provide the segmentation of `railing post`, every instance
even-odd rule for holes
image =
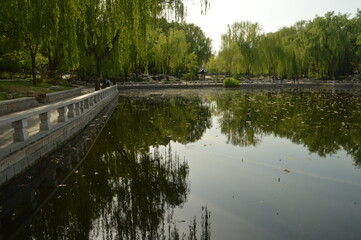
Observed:
[[[84,105],[83,103],[84,110],[90,109],[89,108],[89,98],[84,100]]]
[[[49,130],[51,127],[50,116],[51,118],[51,112],[47,112],[39,114],[40,122],[40,130]]]
[[[93,106],[94,104],[94,97],[93,96],[89,98],[88,99],[89,103],[89,107]]]
[[[84,111],[84,108],[85,100],[84,100],[80,102],[79,103],[79,107],[80,113],[81,115]]]
[[[65,106],[58,108],[57,110],[59,114],[58,118],[58,122],[66,122],[67,118],[66,114],[66,110]]]
[[[12,123],[12,127],[13,127],[15,131],[13,134],[13,138],[14,142],[21,142],[27,140],[29,137],[28,130],[27,132],[28,123],[27,119],[21,119],[23,120],[19,120]]]
[[[68,112],[67,116],[69,117],[67,118],[73,118],[75,116],[74,105],[75,104],[71,104],[67,106]]]
[[[75,106],[75,114],[76,116],[80,115],[80,103],[78,102],[74,104]]]

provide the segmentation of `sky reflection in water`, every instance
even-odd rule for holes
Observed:
[[[361,101],[359,92],[299,91],[290,92],[254,91],[211,91],[198,94],[157,94],[144,97],[121,97],[119,106],[109,121],[87,158],[74,175],[25,230],[26,236],[56,236],[60,230],[67,231],[64,236],[81,237],[88,236],[92,239],[107,237],[114,239],[131,237],[135,239],[155,239],[160,237],[185,233],[185,238],[192,234],[189,226],[197,222],[197,238],[209,230],[209,226],[204,227],[204,205],[211,212],[210,219],[211,239],[357,239],[361,234],[359,223],[361,216]],[[179,230],[168,232],[168,221]],[[86,215],[79,210],[80,206],[88,211]],[[44,219],[49,223],[46,228],[42,227]]]
[[[213,116],[211,128],[207,130],[199,141],[185,145],[174,142],[171,143],[172,149],[189,161],[191,189],[187,202],[183,208],[177,209],[175,217],[186,219],[202,205],[207,205],[211,212],[211,226],[212,238],[219,239],[357,239],[361,232],[358,226],[358,221],[361,217],[361,175],[357,156],[347,153],[342,145],[337,143],[341,136],[334,136],[340,132],[328,126],[355,125],[352,130],[343,132],[348,141],[340,141],[355,152],[359,151],[361,146],[357,144],[357,135],[360,141],[360,125],[350,112],[334,115],[345,104],[355,101],[351,95],[323,93],[320,101],[314,101],[312,106],[303,105],[304,112],[299,112],[292,108],[284,109],[286,113],[293,111],[292,115],[285,114],[281,117],[292,121],[292,116],[305,115],[310,108],[319,109],[324,107],[327,100],[333,106],[331,118],[329,114],[317,116],[304,116],[303,120],[319,116],[319,124],[308,133],[307,140],[314,134],[315,138],[324,137],[334,139],[336,145],[329,145],[309,146],[299,138],[296,144],[286,137],[282,138],[276,135],[295,136],[299,133],[287,133],[285,129],[276,124],[274,129],[267,133],[260,131],[247,139],[258,139],[256,144],[252,141],[241,146],[231,145],[229,135],[234,129],[224,132],[224,116],[233,115],[242,124],[244,116],[236,116],[235,112],[222,112]],[[285,105],[290,105],[288,92],[274,95],[282,102],[275,104],[275,108]],[[260,117],[246,120],[257,123],[247,123],[258,127],[266,122]],[[320,93],[302,93],[303,97],[312,99]],[[246,98],[257,99],[261,93],[251,93]],[[352,109],[354,114],[360,111],[360,101]],[[309,148],[320,149],[322,156],[314,152],[310,152]],[[298,130],[303,132],[306,127],[304,123],[299,126]],[[244,97],[244,94],[234,93],[230,95]],[[245,109],[253,114],[257,109]],[[321,134],[315,132],[322,128]],[[330,122],[321,118],[330,118]],[[355,136],[348,136],[352,131]],[[259,102],[265,105],[270,102]],[[308,104],[306,99],[302,104]],[[230,101],[237,101],[235,97]]]

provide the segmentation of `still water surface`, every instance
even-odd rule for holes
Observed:
[[[359,225],[361,218],[361,103],[360,92],[310,90],[281,92],[271,91],[220,91],[168,94],[149,94],[145,97],[121,96],[117,108],[83,163],[37,215],[18,237],[22,239],[209,239],[359,239],[361,232]]]

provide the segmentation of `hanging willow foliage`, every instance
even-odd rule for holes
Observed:
[[[34,84],[36,84],[36,76],[37,68],[36,57],[39,53],[48,58],[50,69],[54,71],[60,69],[69,70],[78,68],[80,75],[86,77],[94,74],[98,77],[111,74],[133,72],[137,69],[147,70],[149,35],[160,17],[171,16],[175,19],[183,19],[185,15],[185,4],[187,0],[40,0],[1,0],[0,5],[0,30],[1,36],[10,41],[18,43],[14,50],[20,49],[24,46],[32,61]],[[203,13],[207,10],[210,0],[200,0]]]

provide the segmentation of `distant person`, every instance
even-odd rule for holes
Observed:
[[[106,87],[110,87],[111,83],[111,82],[108,78],[105,83],[106,83]]]
[[[101,90],[100,89],[100,84],[98,80],[96,80],[95,85],[95,91]]]

